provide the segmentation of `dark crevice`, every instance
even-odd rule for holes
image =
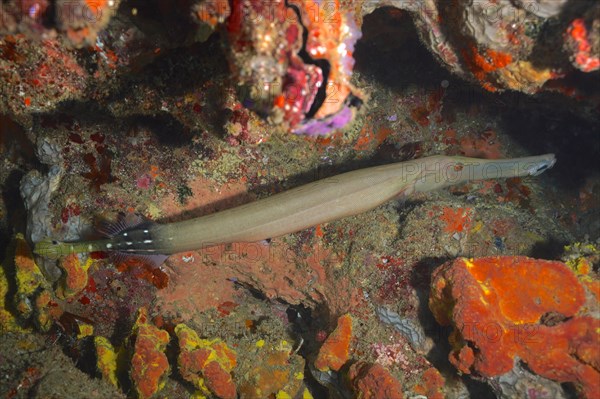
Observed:
[[[189,144],[193,133],[186,128],[181,122],[168,113],[164,112],[151,115],[134,115],[125,119],[136,129],[151,131],[157,138],[161,144],[171,146],[183,146]]]

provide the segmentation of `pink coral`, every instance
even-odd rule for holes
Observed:
[[[403,352],[410,349],[404,345],[398,343],[385,345],[387,344],[376,343],[371,346],[376,356],[376,363],[380,364],[385,367],[389,367],[393,365],[399,365],[404,370],[409,370],[411,365],[408,359]]]
[[[150,188],[152,183],[152,178],[147,174],[143,174],[137,178],[136,182],[136,186],[141,189],[145,190]]]

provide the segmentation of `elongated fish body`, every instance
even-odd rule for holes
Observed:
[[[205,216],[170,224],[148,224],[121,231],[109,239],[72,243],[45,240],[35,245],[35,252],[43,257],[55,258],[71,253],[98,251],[116,251],[135,254],[160,254],[167,255],[232,242],[254,242],[295,232],[319,224],[329,222],[370,210],[392,199],[416,192],[426,192],[474,180],[490,179],[536,175],[553,166],[555,162],[554,154],[499,160],[488,160],[463,157],[433,156],[401,163],[373,167],[354,171],[327,178],[240,206]]]

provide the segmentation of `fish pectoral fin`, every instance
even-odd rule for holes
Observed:
[[[100,220],[97,224],[96,230],[103,236],[107,238],[112,238],[125,231],[142,228],[143,227],[149,227],[154,224],[154,222],[139,214],[135,213],[120,213],[115,221]]]
[[[154,268],[160,268],[164,263],[168,257],[167,255],[159,254],[146,254],[128,253],[124,252],[114,251],[115,252],[110,252],[109,257],[112,262],[116,264],[129,262],[137,260],[141,262]]]

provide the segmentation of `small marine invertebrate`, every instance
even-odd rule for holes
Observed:
[[[232,379],[231,371],[236,365],[236,354],[219,338],[208,340],[199,338],[196,332],[184,324],[178,324],[174,329],[179,341],[180,353],[178,359],[179,370],[183,378],[193,384],[204,395],[212,394],[223,399],[236,399],[236,387]]]
[[[350,346],[352,338],[352,317],[349,313],[338,317],[337,325],[335,329],[327,338],[321,347],[314,363],[315,367],[321,371],[333,370],[338,371],[348,360],[350,356]]]
[[[451,362],[464,373],[476,373],[485,377],[499,376],[512,370],[516,357],[522,360],[535,374],[561,382],[573,381],[588,398],[596,398],[600,393],[598,366],[600,362],[600,351],[597,347],[598,331],[600,320],[578,314],[585,300],[585,292],[574,273],[563,263],[539,260],[523,257],[491,257],[476,259],[461,258],[438,267],[433,275],[430,302],[430,307],[437,321],[443,325],[453,325],[455,329],[450,338],[454,348],[449,357]]]
[[[388,370],[381,365],[374,363],[358,362],[351,365],[348,375],[356,397],[367,399],[401,399],[405,396],[401,395],[403,390],[398,380],[393,377]]]
[[[119,251],[132,254],[163,255],[194,250],[223,243],[259,241],[287,234],[369,210],[400,195],[406,196],[416,192],[426,192],[473,180],[516,176],[537,175],[554,165],[555,159],[552,154],[539,156],[499,160],[485,160],[462,157],[435,156],[399,163],[374,167],[346,173],[321,180],[241,206],[198,218],[166,225],[151,225],[144,223],[138,226],[123,226],[110,238],[94,241],[67,243],[45,240],[36,244],[35,252],[41,256],[55,258],[72,253],[99,251]]]
[[[156,393],[163,388],[167,376],[169,372],[169,365],[167,357],[164,352],[169,341],[169,334],[164,330],[158,328],[148,321],[147,310],[141,307],[138,311],[138,316],[132,331],[132,336],[135,339],[133,356],[131,360],[131,378],[138,397],[143,399],[152,397]],[[110,365],[108,371],[110,374]]]

